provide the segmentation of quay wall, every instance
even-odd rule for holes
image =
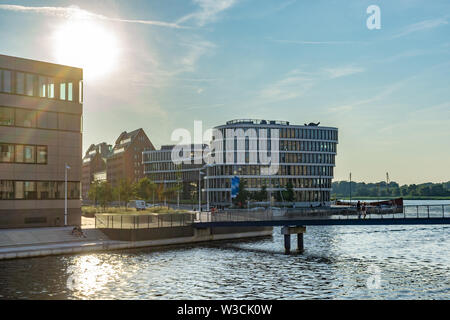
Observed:
[[[66,242],[28,246],[27,245],[4,248],[0,248],[0,260],[9,259],[38,257],[42,256],[55,255],[87,253],[103,251],[131,249],[150,247],[161,247],[224,240],[233,240],[250,238],[271,236],[273,231],[273,227],[229,228],[212,228],[196,229],[189,226],[187,227],[158,228],[134,230],[106,229],[99,230],[110,239],[103,239],[96,241],[72,242]],[[156,229],[167,229],[165,230],[154,230]]]

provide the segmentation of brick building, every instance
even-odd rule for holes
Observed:
[[[108,157],[112,151],[112,145],[111,145],[104,142],[96,145],[92,144],[87,150],[83,159],[82,166],[82,176],[81,181],[82,199],[84,200],[88,199],[89,188],[92,182],[96,180],[106,180],[106,162]]]
[[[133,183],[144,177],[144,170],[142,162],[142,151],[156,150],[142,128],[141,128],[128,133],[125,131],[121,133],[115,142],[111,153],[107,159],[107,167],[106,174],[108,182],[114,187],[118,185],[122,179],[127,179]]]

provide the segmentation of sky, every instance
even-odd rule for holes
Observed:
[[[245,118],[285,120],[298,124],[320,121],[321,125],[340,128],[334,180],[347,180],[351,171],[353,181],[375,182],[384,180],[388,171],[391,180],[402,184],[450,181],[450,2],[446,0],[374,0],[322,1],[283,0],[275,1],[259,0],[71,1],[0,1],[0,54],[9,55],[82,67],[84,71],[83,151],[93,143],[107,142],[112,144],[121,132],[143,128],[155,146],[177,143],[171,140],[172,131],[180,127],[193,131],[194,120],[203,120],[203,130],[222,124],[229,120]],[[380,7],[381,28],[370,30],[366,24],[370,4]]]

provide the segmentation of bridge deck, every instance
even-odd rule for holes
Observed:
[[[356,211],[342,210],[338,210],[335,208],[309,209],[298,211],[286,211],[283,215],[274,214],[274,211],[268,210],[257,211],[233,210],[211,214],[212,213],[198,213],[196,220],[191,224],[197,228],[220,227],[249,227],[272,226],[309,226],[332,225],[437,225],[450,224],[450,205],[420,205],[415,206],[405,206],[389,211],[378,210],[368,214],[366,216],[358,215]]]
[[[437,225],[450,224],[450,218],[439,218],[435,217],[433,218],[398,218],[356,219],[289,219],[277,220],[279,219],[267,220],[258,220],[236,221],[220,221],[198,222],[194,222],[193,226],[197,228],[226,227],[248,227],[271,226],[313,226],[336,225]]]

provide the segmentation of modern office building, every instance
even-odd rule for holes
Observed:
[[[81,183],[82,193],[81,191],[82,199],[84,200],[88,199],[88,194],[91,183],[95,181],[106,181],[106,162],[108,158],[112,151],[112,145],[110,145],[105,142],[96,145],[92,144],[87,150],[83,159],[82,166],[82,178]]]
[[[331,183],[335,164],[336,148],[338,141],[338,128],[319,126],[313,123],[302,125],[293,125],[286,121],[250,120],[230,120],[225,124],[214,128],[221,132],[222,140],[215,143],[222,143],[223,157],[223,164],[216,163],[209,169],[207,186],[210,201],[212,205],[226,206],[231,204],[231,179],[235,176],[239,177],[241,184],[244,180],[248,191],[259,191],[264,185],[271,196],[275,199],[276,193],[286,189],[287,184],[292,184],[294,195],[294,201],[297,206],[315,206],[320,204],[329,205],[330,199]],[[278,135],[279,162],[278,169],[273,175],[261,169],[268,166],[262,164],[259,151],[252,162],[250,150],[258,151],[261,146],[261,142],[267,135],[268,140]],[[249,129],[254,129],[255,136],[259,141],[255,143],[253,148],[248,136],[245,136],[244,147],[240,147],[236,137],[227,138],[227,130],[232,133],[241,128],[246,135]],[[270,153],[272,148],[270,140],[266,146]],[[226,159],[227,153],[231,155],[231,162]],[[232,139],[232,143],[227,143],[227,139]],[[238,157],[241,151],[242,158]]]
[[[82,148],[82,107],[83,89],[82,85],[83,73],[82,69],[9,56],[0,55],[0,228],[24,227],[59,226],[64,225],[65,189],[65,174],[67,169],[68,225],[79,225],[81,221],[81,211],[80,188]]]
[[[144,177],[144,172],[142,160],[142,152],[150,150],[156,150],[142,128],[140,128],[128,133],[126,131],[121,133],[117,139],[111,153],[107,159],[106,163],[107,165],[106,173],[108,182],[114,187],[118,186],[121,180],[128,180],[132,183],[138,182],[142,178]]]
[[[176,187],[181,183],[180,200],[188,200],[197,201],[198,197],[198,187],[200,183],[203,188],[202,177],[198,175],[200,170],[204,165],[202,154],[207,145],[193,144],[189,146],[179,146],[182,147],[189,147],[189,152],[186,156],[180,155],[184,162],[177,164],[173,163],[172,152],[175,145],[168,145],[162,146],[160,150],[146,151],[143,154],[144,174],[162,190]]]
[[[330,205],[331,183],[333,176],[338,139],[338,129],[331,127],[323,127],[313,123],[302,125],[292,125],[286,121],[260,120],[245,120],[230,120],[224,125],[218,126],[213,129],[220,134],[220,138],[215,137],[211,142],[212,154],[216,159],[207,167],[204,162],[200,164],[186,164],[176,165],[171,158],[173,146],[165,146],[156,151],[144,152],[143,161],[145,168],[144,173],[154,182],[167,188],[173,187],[181,180],[183,184],[183,199],[195,199],[198,195],[198,181],[201,176],[202,199],[208,198],[212,206],[228,206],[232,205],[231,190],[231,180],[235,177],[239,178],[240,183],[245,183],[247,190],[252,192],[260,191],[264,186],[268,192],[268,201],[276,202],[281,200],[277,195],[291,185],[293,193],[293,201],[296,206],[305,206]],[[272,167],[276,171],[270,172],[268,163],[263,161],[261,150],[265,150],[267,155],[272,157]],[[206,145],[201,148],[192,148],[191,161],[193,163],[195,152],[204,150]],[[223,156],[218,163],[217,152],[223,152]],[[239,129],[243,135],[243,139],[237,135]],[[249,134],[252,129],[254,136]],[[237,140],[241,139],[242,144]]]

